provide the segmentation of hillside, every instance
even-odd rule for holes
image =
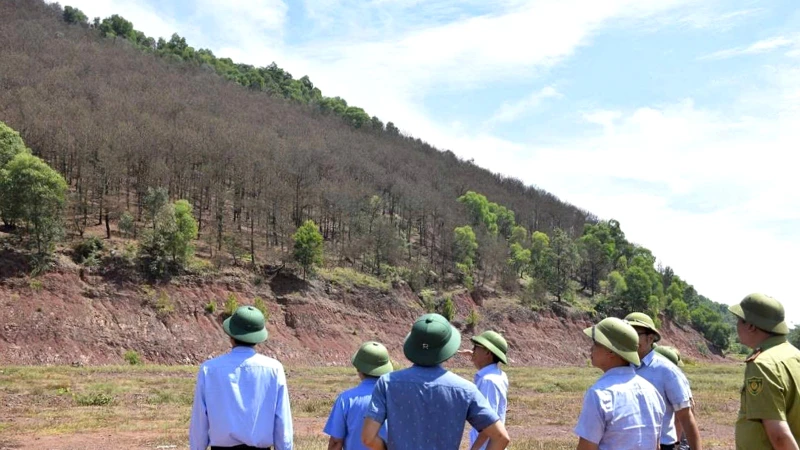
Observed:
[[[405,283],[381,287],[343,282],[346,278],[319,279],[309,283],[283,271],[270,280],[257,281],[253,274],[239,269],[230,269],[214,275],[194,274],[165,285],[147,286],[126,278],[120,271],[110,269],[81,275],[79,267],[64,257],[56,270],[33,280],[25,276],[19,258],[7,250],[0,264],[0,298],[4,299],[0,311],[0,365],[37,364],[120,364],[126,351],[135,351],[146,363],[193,364],[224,351],[230,346],[221,328],[226,300],[232,295],[241,304],[252,304],[256,296],[263,299],[269,312],[269,341],[261,350],[293,365],[347,365],[353,350],[364,340],[375,339],[385,343],[398,363],[408,365],[402,353],[402,342],[413,320],[425,311],[421,301]],[[550,311],[534,312],[500,296],[484,299],[479,307],[463,289],[451,292],[456,308],[456,325],[463,331],[463,348],[469,347],[467,337],[488,327],[499,330],[508,337],[513,364],[547,366],[586,364],[590,344],[580,330],[592,323],[584,314],[565,313],[560,316]],[[686,358],[697,360],[720,360],[716,355],[698,353],[707,343],[696,331],[666,322],[663,326],[664,343],[677,346]],[[481,318],[473,330],[464,319],[473,308]],[[456,358],[451,365],[468,366],[470,361]],[[217,306],[213,313],[206,309],[210,302]]]
[[[94,323],[85,321],[97,313],[100,326],[95,337],[107,343],[112,330],[144,327],[146,334],[130,333],[126,346],[141,348],[147,358],[172,362],[201,357],[182,331],[196,325],[208,330],[208,344],[219,340],[208,325],[220,316],[197,314],[210,299],[188,290],[201,276],[215,295],[222,295],[229,271],[240,273],[234,292],[251,301],[256,294],[255,278],[272,267],[289,265],[283,274],[323,271],[311,287],[292,289],[292,300],[271,289],[257,294],[278,304],[288,323],[302,310],[317,311],[316,320],[285,332],[318,363],[330,338],[351,344],[364,336],[342,328],[350,317],[381,318],[382,310],[360,304],[364,292],[328,294],[324,275],[340,270],[396,287],[378,297],[405,322],[421,311],[420,298],[426,309],[443,310],[449,298],[458,304],[456,319],[464,322],[474,311],[496,327],[514,327],[511,318],[526,318],[520,328],[537,329],[538,318],[574,317],[582,327],[588,319],[640,310],[701,332],[711,345],[726,350],[733,335],[723,307],[702,296],[644,247],[627,241],[618,221],[603,221],[545,191],[488,171],[374,120],[369,127],[355,122],[312,87],[310,97],[289,95],[298,80],[283,72],[281,83],[256,89],[219,67],[229,63],[182,44],[153,44],[117,15],[102,21],[67,23],[64,9],[38,0],[11,0],[0,3],[0,125],[0,143],[13,142],[13,148],[0,148],[9,159],[0,181],[0,214],[10,235],[5,242],[17,263],[1,281],[8,295],[35,303],[52,293],[71,306],[59,311],[75,321],[46,328],[44,346]],[[41,166],[24,147],[57,171],[52,200],[46,208],[15,180],[27,165]],[[303,264],[292,251],[302,224],[322,242],[318,258]],[[167,319],[149,316],[154,292],[176,301]],[[580,340],[551,361],[580,361]],[[127,311],[123,328],[106,304],[85,298],[101,299]],[[508,320],[494,314],[493,298],[513,312]],[[8,342],[24,342],[33,336],[6,330]],[[543,350],[545,332],[521,347]],[[320,341],[298,339],[297,333],[317,333]],[[51,269],[56,272],[32,279],[22,276]],[[8,324],[18,324],[17,308],[11,308]],[[75,355],[81,341],[75,337],[67,354]],[[239,74],[258,70],[234,64]],[[57,314],[42,305],[40,314]]]

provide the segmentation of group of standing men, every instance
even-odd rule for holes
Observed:
[[[385,346],[371,341],[363,344],[351,359],[361,382],[337,397],[323,432],[330,436],[328,450],[374,449],[407,450],[459,448],[466,421],[471,424],[470,447],[474,450],[498,450],[506,448],[510,441],[505,425],[508,380],[499,363],[507,364],[508,345],[502,336],[491,330],[471,338],[473,349],[460,351],[460,332],[439,314],[425,314],[415,322],[403,345],[404,356],[414,365],[396,372]],[[677,364],[674,352],[655,346],[662,336],[649,315],[633,312],[624,319],[606,318],[583,332],[592,339],[591,362],[605,373],[586,392],[575,432],[579,439],[577,450],[678,450],[683,448],[681,440],[693,450],[703,450],[689,383]],[[199,369],[190,426],[190,450],[255,449],[292,450],[293,430],[285,375],[281,363],[256,352],[254,346],[268,338],[263,315],[254,307],[240,307],[222,326],[232,342],[231,352],[205,362]],[[738,317],[737,331],[741,342],[754,349],[747,362],[740,412],[736,425],[736,450],[797,449],[800,433],[800,352],[786,341],[787,328],[781,303],[767,296],[754,293],[729,309]],[[469,354],[478,371],[472,383],[445,369],[441,364],[459,353]]]

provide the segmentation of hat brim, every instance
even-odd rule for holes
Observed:
[[[740,319],[752,324],[758,328],[765,331],[781,335],[785,335],[789,334],[789,328],[786,322],[783,321],[776,323],[760,316],[753,315],[751,314],[749,318],[745,313],[740,304],[736,304],[729,306],[728,310]]]
[[[643,328],[655,334],[656,338],[654,342],[659,342],[662,338],[661,334],[658,330],[646,323],[635,320],[626,320],[629,324],[635,328]]]
[[[589,327],[583,330],[584,334],[591,338],[593,337],[596,342],[616,354],[621,357],[626,361],[637,366],[641,365],[641,362],[637,351],[624,351],[618,348],[614,345],[611,342],[600,330],[594,327]],[[592,331],[595,328],[594,337]]]
[[[500,361],[507,365],[508,365],[507,358],[505,354],[485,337],[478,335],[480,336],[473,336],[471,339],[472,342],[480,345],[484,347],[494,355],[500,359]]]
[[[247,331],[234,328],[231,328],[231,316],[223,321],[223,329],[227,335],[241,342],[252,344],[256,344],[264,342],[268,337],[268,332],[266,327],[256,331]]]
[[[441,348],[432,348],[426,349],[414,348],[409,341],[410,333],[406,336],[403,347],[404,354],[408,360],[417,365],[424,366],[435,366],[449,359],[456,354],[461,343],[461,334],[456,328],[451,325],[451,338]]]

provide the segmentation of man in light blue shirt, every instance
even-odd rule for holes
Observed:
[[[359,385],[340,394],[334,403],[332,410],[323,431],[330,436],[327,450],[367,450],[361,440],[361,431],[375,385],[380,376],[392,371],[393,367],[387,350],[380,342],[365,342],[352,357],[351,362],[358,372],[358,376],[362,380]],[[386,427],[381,428],[381,438],[386,439]]]
[[[253,346],[266,340],[268,335],[263,314],[253,306],[242,306],[229,318],[223,322],[223,329],[231,339],[232,349],[229,353],[207,361],[201,365],[198,373],[189,431],[190,450],[206,450],[209,445],[212,450],[231,448],[244,450],[273,448],[277,450],[293,450],[293,432],[289,398],[283,366],[276,360],[257,353]]]
[[[584,333],[592,338],[591,360],[593,366],[603,370],[604,374],[585,394],[582,409],[574,432],[580,439],[576,450],[654,450],[658,448],[661,425],[665,409],[664,402],[654,387],[644,379],[636,374],[632,364],[638,364],[638,337],[635,330],[623,320],[614,317],[604,319],[595,326],[585,329]]]
[[[661,340],[661,333],[656,329],[653,319],[644,313],[634,312],[627,315],[625,320],[634,327],[639,336],[638,354],[642,364],[637,364],[636,373],[647,380],[656,388],[666,404],[666,409],[663,421],[660,445],[661,450],[675,450],[679,445],[675,422],[679,422],[682,429],[692,450],[702,450],[699,429],[694,417],[692,407],[692,395],[688,380],[678,367],[653,349],[653,344]]]
[[[488,450],[501,450],[506,448],[509,438],[504,426],[485,398],[472,383],[443,368],[441,364],[455,355],[460,345],[461,335],[443,316],[436,314],[426,314],[419,318],[414,324],[404,343],[404,354],[413,363],[412,367],[383,375],[376,384],[363,427],[362,440],[367,447],[374,450],[386,449],[391,450],[459,450],[466,420],[489,438]],[[389,424],[387,442],[378,437],[381,425],[388,420]]]
[[[474,377],[474,382],[479,391],[484,395],[492,408],[498,415],[502,423],[505,424],[507,405],[508,379],[505,373],[500,369],[500,363],[508,364],[507,356],[508,346],[506,341],[499,333],[489,330],[471,338],[474,348],[470,351],[466,351],[471,357],[472,362],[478,370]],[[479,431],[472,427],[470,434],[470,447],[474,446],[479,437]],[[481,439],[476,447],[482,450],[486,448],[485,439]]]

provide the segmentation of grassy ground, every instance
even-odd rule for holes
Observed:
[[[4,367],[0,372],[0,448],[52,448],[65,449],[116,448],[125,449],[186,448],[188,427],[196,367],[127,366],[123,367]],[[507,371],[511,382],[507,424],[513,439],[512,448],[524,450],[552,450],[574,448],[576,440],[571,431],[579,413],[583,392],[600,375],[597,370],[585,367],[553,368],[512,368]],[[298,450],[326,449],[327,440],[321,431],[333,400],[338,392],[353,385],[357,379],[351,370],[340,368],[289,368],[287,370]],[[688,367],[686,371],[692,383],[697,404],[697,414],[706,448],[733,449],[733,424],[736,414],[743,367],[738,364]],[[455,372],[471,379],[472,371],[459,369]]]

